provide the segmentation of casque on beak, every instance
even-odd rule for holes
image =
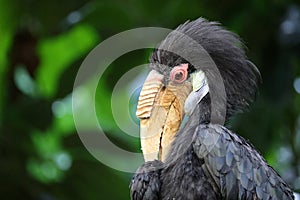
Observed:
[[[140,129],[141,145],[145,161],[151,161],[157,159],[163,161],[165,160],[168,154],[170,147],[175,135],[179,129],[184,115],[184,107],[186,99],[192,90],[192,84],[188,81],[178,83],[171,81],[165,87],[163,83],[164,76],[153,69],[149,74],[142,88],[139,98],[136,114],[139,119],[140,117]],[[181,74],[176,73],[173,78],[181,78]]]

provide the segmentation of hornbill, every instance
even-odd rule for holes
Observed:
[[[140,118],[140,124],[141,144],[145,162],[137,171],[130,182],[130,195],[132,200],[177,199],[207,199],[211,200],[226,199],[247,199],[259,200],[278,199],[283,200],[294,199],[293,192],[285,182],[248,141],[222,125],[232,116],[247,109],[250,103],[254,101],[257,89],[261,79],[258,69],[246,57],[243,44],[237,35],[225,29],[218,23],[200,18],[194,21],[187,21],[174,30],[159,44],[150,57],[150,72],[142,88],[139,98],[136,115]],[[224,95],[220,95],[223,86]]]

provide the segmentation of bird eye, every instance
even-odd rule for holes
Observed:
[[[183,64],[179,66],[175,66],[172,70],[170,74],[170,78],[172,82],[173,81],[177,83],[181,83],[186,80],[187,76],[188,72],[187,74],[188,64]]]
[[[182,79],[183,75],[183,73],[181,72],[179,72],[175,74],[175,79],[176,81],[180,81]]]

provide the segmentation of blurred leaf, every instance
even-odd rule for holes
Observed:
[[[0,113],[2,113],[2,109],[4,101],[5,82],[5,74],[4,74],[8,65],[7,55],[10,43],[12,38],[13,33],[13,27],[14,29],[13,23],[9,23],[9,22],[12,17],[12,8],[10,4],[8,6],[5,1],[6,0],[0,0],[0,92]],[[2,116],[3,115],[0,115],[0,125],[2,121]]]
[[[57,90],[57,86],[59,78],[62,72],[76,59],[87,53],[99,40],[98,34],[96,32],[91,26],[87,25],[79,25],[72,28],[72,29],[65,33],[53,38],[48,38],[41,41],[39,45],[39,49],[41,60],[41,65],[38,72],[37,79],[37,83],[41,92],[45,96],[50,97],[54,95]]]
[[[296,128],[298,152],[299,130],[294,125],[299,118],[300,106],[300,96],[293,88],[293,80],[300,75],[299,45],[294,44],[293,48],[278,43],[278,32],[290,5],[296,6],[296,2],[283,0],[267,1],[252,0],[248,1],[229,0],[225,1],[210,0],[172,1],[141,1],[137,0],[95,1],[86,2],[86,0],[48,1],[25,0],[19,1],[0,0],[0,117],[6,122],[0,125],[0,155],[2,186],[0,192],[1,198],[12,199],[130,199],[128,186],[131,174],[118,172],[100,163],[85,149],[76,132],[73,119],[71,94],[75,77],[83,58],[99,41],[99,35],[105,38],[124,30],[144,26],[153,26],[173,28],[187,20],[192,20],[201,16],[221,23],[230,30],[240,35],[249,48],[247,54],[260,70],[264,81],[260,88],[260,94],[248,113],[241,114],[232,120],[231,129],[251,141],[254,145],[291,185],[299,186],[299,159],[291,147],[294,140],[292,132]],[[120,57],[108,68],[99,82],[93,77],[87,77],[87,82],[74,90],[78,94],[78,110],[81,114],[80,123],[89,129],[91,125],[91,113],[87,113],[86,106],[95,100],[95,109],[99,123],[111,141],[123,148],[138,152],[140,148],[138,139],[127,135],[118,125],[118,121],[112,113],[111,104],[112,92],[120,78],[133,67],[146,62],[144,54],[135,53]],[[4,102],[5,97],[13,93],[5,86],[12,83],[6,75],[9,64],[7,53],[11,47],[12,36],[23,28],[32,32],[39,42],[38,51],[41,62],[36,75],[37,92],[42,96],[27,96],[22,92],[14,102]],[[129,95],[130,79],[115,95],[117,105],[114,109],[120,118],[122,126],[128,126],[128,130],[134,131],[133,126],[126,121],[134,115],[136,98]],[[98,84],[96,94],[91,94],[91,84]],[[130,107],[130,117],[124,107]],[[287,161],[279,156],[289,155]],[[24,87],[23,82],[19,82],[19,89]],[[1,106],[7,108],[7,112],[2,112]]]

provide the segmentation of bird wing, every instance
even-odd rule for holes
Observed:
[[[130,194],[131,200],[158,200],[159,198],[160,186],[161,184],[159,178],[160,173],[160,169],[162,164],[160,161],[156,160],[154,161],[147,162],[140,166],[139,168],[135,174],[132,179],[129,187],[130,189]]]
[[[223,198],[228,199],[286,199],[284,200],[294,199],[293,193],[289,187],[275,171],[254,148],[251,144],[241,137],[231,132],[231,131],[220,125],[210,124],[200,125],[196,128],[193,146],[196,154],[199,158],[204,160],[203,167],[208,176],[212,177]]]

